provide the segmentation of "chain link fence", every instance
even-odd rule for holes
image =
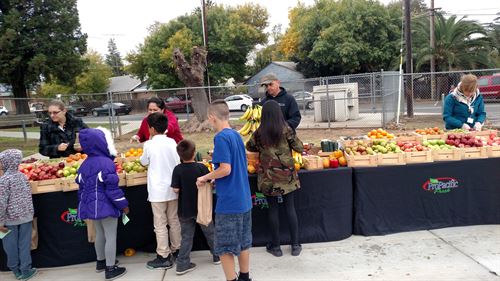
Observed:
[[[458,83],[463,74],[470,73],[478,76],[480,89],[486,102],[500,100],[500,69],[487,69],[485,70],[455,71],[450,72],[401,74],[393,71],[314,78],[289,81],[281,81],[281,86],[297,100],[302,116],[301,128],[340,128],[383,127],[392,122],[397,122],[400,117],[407,114],[407,103],[411,101],[415,115],[434,115],[439,118],[442,111],[442,100]],[[191,101],[191,88],[175,88],[170,89],[64,95],[57,96],[68,106],[68,111],[90,122],[95,119],[109,124],[109,128],[117,135],[121,135],[121,123],[124,115],[138,115],[125,119],[139,121],[147,114],[147,99],[155,96],[165,100],[166,108],[176,113],[180,120],[188,120],[194,117]],[[232,111],[231,118],[238,118],[247,107],[263,98],[266,90],[258,85],[238,85],[236,86],[221,86],[203,87],[209,101],[217,99],[226,99]],[[26,100],[30,106],[30,114],[17,114],[15,107],[15,99],[11,96],[0,96],[0,127],[27,125],[35,125],[48,118],[47,111],[48,98],[39,98],[34,95]],[[412,94],[413,99],[407,98]],[[500,120],[500,111],[497,118]]]

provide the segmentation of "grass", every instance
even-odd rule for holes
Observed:
[[[109,129],[110,128],[109,123],[88,123],[87,125],[92,128],[95,128],[99,126]],[[2,131],[18,132],[22,132],[22,127],[18,127],[16,128],[10,128],[0,129]],[[30,127],[26,127],[26,132],[38,132],[40,131],[40,127],[36,126],[31,127],[30,125]],[[127,125],[127,123],[122,123],[122,127],[123,126]]]
[[[38,150],[39,140],[33,139],[28,139],[26,143],[22,139],[18,138],[6,138],[2,137],[1,139],[0,137],[0,151],[4,151],[3,150],[15,148],[21,150],[23,153],[23,157],[25,157],[38,153]]]

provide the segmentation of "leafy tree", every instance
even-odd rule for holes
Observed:
[[[0,5],[0,76],[2,81],[12,85],[14,96],[18,98],[27,98],[27,89],[43,78],[47,80],[54,78],[69,84],[82,70],[83,64],[80,56],[86,52],[86,35],[81,33],[76,0],[53,0],[49,1],[31,0],[1,0]],[[18,113],[29,113],[28,100],[16,100],[16,109]]]
[[[110,82],[109,78],[112,76],[112,68],[104,62],[102,57],[98,52],[91,50],[81,58],[85,66],[84,71],[76,77],[76,82],[72,85],[65,84],[55,79],[47,83],[42,83],[39,94],[46,97],[54,97],[58,94],[63,94],[61,95],[76,93],[104,93],[108,87]]]
[[[246,74],[246,66],[247,56],[257,44],[263,44],[267,42],[267,37],[264,30],[267,26],[268,15],[266,10],[260,6],[251,4],[234,7],[226,7],[209,3],[207,11],[208,39],[208,54],[207,58],[211,84],[217,84],[232,77],[241,82]],[[125,58],[131,64],[126,69],[141,79],[147,78],[149,86],[154,89],[184,86],[177,76],[172,58],[174,48],[179,48],[189,62],[192,47],[203,45],[201,23],[201,11],[198,7],[192,13],[181,16],[164,24],[157,23],[150,27],[150,34],[136,52],[129,53]]]
[[[371,72],[389,68],[390,64],[398,53],[400,30],[398,20],[391,17],[388,9],[377,1],[361,0],[317,0],[313,6],[309,7],[300,4],[289,12],[290,26],[280,43],[280,50],[292,60],[297,62],[297,68],[307,77],[365,72]]]
[[[487,35],[488,33],[488,37],[491,41],[492,50],[490,54],[491,58],[491,60],[495,68],[496,68],[500,67],[500,16],[493,21],[493,22],[488,28]]]
[[[422,71],[428,70],[431,56],[433,53],[436,61],[436,70],[440,71],[453,70],[461,70],[488,67],[492,66],[489,55],[491,43],[484,28],[476,22],[467,20],[463,18],[459,19],[455,16],[446,18],[440,13],[436,14],[435,37],[436,46],[435,50],[431,50],[429,42],[429,19],[418,19],[412,32],[414,38],[413,42],[416,62],[416,69]]]
[[[253,75],[261,70],[273,61],[282,61],[287,59],[284,53],[279,48],[279,43],[283,35],[281,31],[281,25],[277,25],[273,27],[271,34],[273,44],[268,45],[261,49],[255,52],[252,57],[253,61],[252,65],[250,65],[248,71],[249,75]]]
[[[124,66],[119,52],[117,48],[116,44],[113,38],[111,38],[108,43],[108,54],[106,54],[106,64],[110,66],[112,70],[113,74],[113,76],[121,76],[125,74],[124,70]]]

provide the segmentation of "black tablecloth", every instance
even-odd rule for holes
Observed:
[[[296,193],[296,207],[298,215],[300,228],[300,239],[302,243],[332,241],[340,240],[349,237],[352,233],[352,171],[349,167],[334,170],[304,171],[299,172],[302,188]],[[87,242],[87,227],[75,219],[74,211],[77,207],[77,197],[76,192],[59,192],[33,195],[38,224],[39,240],[38,249],[32,251],[33,263],[34,267],[52,267],[82,263],[96,260],[93,244]],[[123,188],[130,205],[129,223],[124,227],[120,221],[118,229],[117,251],[122,252],[128,247],[145,251],[154,252],[156,245],[151,208],[147,200],[147,191],[146,186],[136,186]],[[270,238],[268,232],[266,211],[258,193],[254,200],[252,233],[253,232],[254,245],[264,245]],[[193,249],[197,250],[208,249],[206,242],[200,230],[197,228]],[[280,214],[283,243],[289,241],[285,214]],[[7,270],[5,253],[0,249],[0,270]],[[250,176],[252,195],[256,196],[256,176]]]
[[[452,162],[440,162],[370,168],[354,168],[354,234],[369,235],[379,235],[407,231],[421,230],[457,226],[500,223],[500,158],[491,158],[476,160],[467,160]]]

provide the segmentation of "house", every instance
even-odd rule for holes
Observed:
[[[140,87],[142,88],[146,87],[147,90],[147,83],[144,87],[144,83],[140,80],[130,75],[123,75],[125,76],[120,76],[112,77],[108,80],[110,80],[110,84],[107,90],[105,91],[110,92],[126,92],[133,91]]]
[[[248,94],[254,98],[264,97],[263,96],[265,92],[264,88],[259,86],[260,78],[269,73],[274,73],[278,77],[281,82],[282,87],[283,87],[290,93],[303,90],[304,84],[301,80],[304,79],[304,75],[296,70],[296,63],[292,62],[284,61],[274,61],[265,67],[260,71],[248,79],[245,84],[249,86],[248,90]]]

